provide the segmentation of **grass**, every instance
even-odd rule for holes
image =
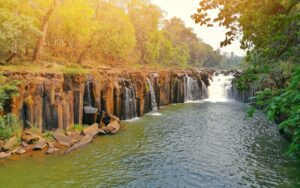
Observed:
[[[85,127],[87,127],[87,125],[75,124],[74,125],[74,126],[69,129],[69,131],[80,132],[82,132]]]
[[[81,67],[77,66],[73,66],[69,67],[63,67],[61,68],[61,72],[68,75],[73,75],[84,74],[88,74],[88,70],[85,69]]]

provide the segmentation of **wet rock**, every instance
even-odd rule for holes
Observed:
[[[89,135],[93,137],[97,135],[100,131],[100,130],[97,123],[94,124],[83,129],[83,133],[86,135]]]
[[[59,151],[58,150],[55,146],[54,148],[54,145],[51,143],[47,143],[48,147],[48,148],[45,152],[45,154],[52,154]]]
[[[65,135],[62,130],[56,130],[53,134],[54,139],[62,145],[69,147],[72,145],[72,141],[71,138]]]
[[[8,151],[12,150],[17,146],[18,142],[17,136],[16,138],[15,136],[11,138],[3,145],[5,146],[2,147],[4,151]]]
[[[111,121],[113,122],[109,123],[105,129],[105,133],[106,132],[110,134],[114,134],[118,132],[120,128],[120,123],[119,125],[118,121]]]
[[[2,159],[9,158],[11,155],[11,153],[0,152],[0,159]]]
[[[88,134],[86,135],[77,143],[67,150],[66,149],[65,154],[67,154],[73,151],[83,147],[90,143],[93,139],[93,137]]]
[[[30,130],[26,130],[21,136],[21,140],[28,144],[38,141],[41,137],[41,136],[37,134]]]
[[[32,149],[35,150],[40,150],[44,149],[47,145],[47,143],[45,139],[39,139],[41,140],[37,140],[39,141],[34,145]]]

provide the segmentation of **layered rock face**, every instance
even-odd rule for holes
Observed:
[[[5,72],[4,74],[10,78],[21,80],[20,95],[12,100],[11,111],[14,114],[23,122],[25,128],[31,125],[39,126],[40,131],[71,128],[75,124],[87,124],[100,123],[99,112],[106,111],[122,119],[130,119],[142,115],[151,111],[155,108],[173,103],[183,103],[187,97],[187,93],[193,96],[193,101],[207,97],[207,93],[201,88],[209,86],[209,80],[213,72],[206,70],[170,70],[158,71],[148,70],[140,71],[115,69],[103,69],[101,70],[93,70],[87,75],[70,75],[58,73],[43,73],[39,74],[27,73]]]

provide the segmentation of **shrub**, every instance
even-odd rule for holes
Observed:
[[[300,66],[295,70],[291,80],[290,78],[290,83],[288,87],[281,89],[272,90],[270,89],[266,89],[262,92],[258,92],[254,98],[255,100],[255,104],[261,107],[266,112],[267,116],[270,120],[278,120],[278,117],[286,117],[280,120],[279,128],[287,133],[291,134],[292,142],[287,153],[287,155],[300,157]],[[248,115],[252,116],[254,112],[254,107],[248,111]]]
[[[8,114],[4,116],[0,116],[0,138],[1,140],[5,140],[10,138],[19,134],[21,130],[21,125],[19,121],[17,120],[15,116],[11,114]]]

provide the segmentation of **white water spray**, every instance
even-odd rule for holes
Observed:
[[[157,103],[156,101],[156,97],[153,85],[149,78],[147,78],[147,82],[149,87],[151,98],[152,111],[157,111],[158,109]]]
[[[211,83],[210,81],[210,85],[208,88],[208,99],[205,101],[216,102],[227,102],[230,100],[229,97],[229,93],[232,87],[232,81],[234,77],[232,73],[225,75],[226,74],[216,72],[213,76]]]
[[[184,86],[184,102],[189,102],[202,99],[201,98],[201,93],[197,80],[190,77],[186,74],[184,78],[185,83]]]

